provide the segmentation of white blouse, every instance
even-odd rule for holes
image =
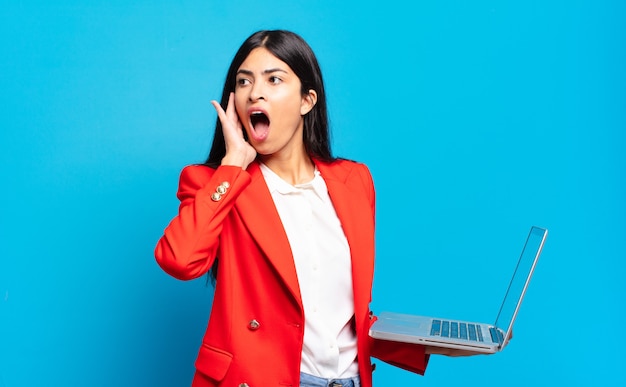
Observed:
[[[261,169],[287,235],[291,248],[298,278],[305,316],[304,341],[301,360],[301,372],[325,378],[345,378],[358,375],[357,350],[356,337],[352,324],[354,309],[350,249],[341,225],[330,199],[325,182],[317,169],[312,181],[294,186],[283,180],[265,165],[261,163]]]

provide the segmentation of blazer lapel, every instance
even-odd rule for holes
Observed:
[[[373,215],[370,210],[370,204],[367,198],[363,193],[365,192],[362,186],[357,186],[351,189],[349,179],[351,171],[346,175],[336,172],[330,164],[315,162],[326,183],[333,205],[341,223],[350,248],[352,263],[352,276],[355,301],[355,313],[359,316],[368,311],[371,294],[371,289],[374,267],[374,246],[373,242],[374,228]],[[360,185],[363,181],[358,179]],[[371,244],[367,243],[372,240]]]
[[[251,235],[265,254],[267,258],[273,265],[299,304],[302,304],[294,261],[288,239],[270,193],[263,177],[258,162],[252,162],[247,169],[251,177],[251,183],[241,194],[237,201],[236,205],[242,218],[248,227]]]

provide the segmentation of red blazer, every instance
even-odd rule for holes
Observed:
[[[207,274],[217,256],[219,266],[214,298],[208,325],[197,360],[193,387],[226,386],[262,387],[275,386],[299,386],[300,361],[303,342],[304,315],[297,277],[289,242],[259,167],[255,161],[245,171],[238,167],[224,166],[214,169],[204,166],[188,166],[181,173],[178,196],[181,202],[178,214],[167,227],[155,250],[156,259],[164,271],[179,279],[188,280]],[[375,192],[370,173],[365,165],[343,160],[331,163],[314,161],[328,187],[328,191],[349,243],[351,254],[359,370],[363,387],[372,386],[372,365],[369,356],[375,356],[390,363],[423,374],[428,359],[422,346],[372,340],[367,334],[373,319],[369,309],[374,267]]]

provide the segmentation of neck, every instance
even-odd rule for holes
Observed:
[[[276,155],[261,156],[260,158],[263,163],[281,178],[292,185],[302,184],[313,180],[315,167],[313,162],[309,156],[304,151],[297,156],[283,157]]]

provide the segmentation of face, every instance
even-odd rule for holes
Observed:
[[[240,120],[246,132],[249,142],[261,156],[292,155],[304,154],[303,131],[303,116],[312,109],[316,101],[316,93],[312,90],[303,96],[301,90],[301,82],[291,68],[264,48],[255,48],[248,56],[238,69],[236,80],[235,95],[235,106]]]

